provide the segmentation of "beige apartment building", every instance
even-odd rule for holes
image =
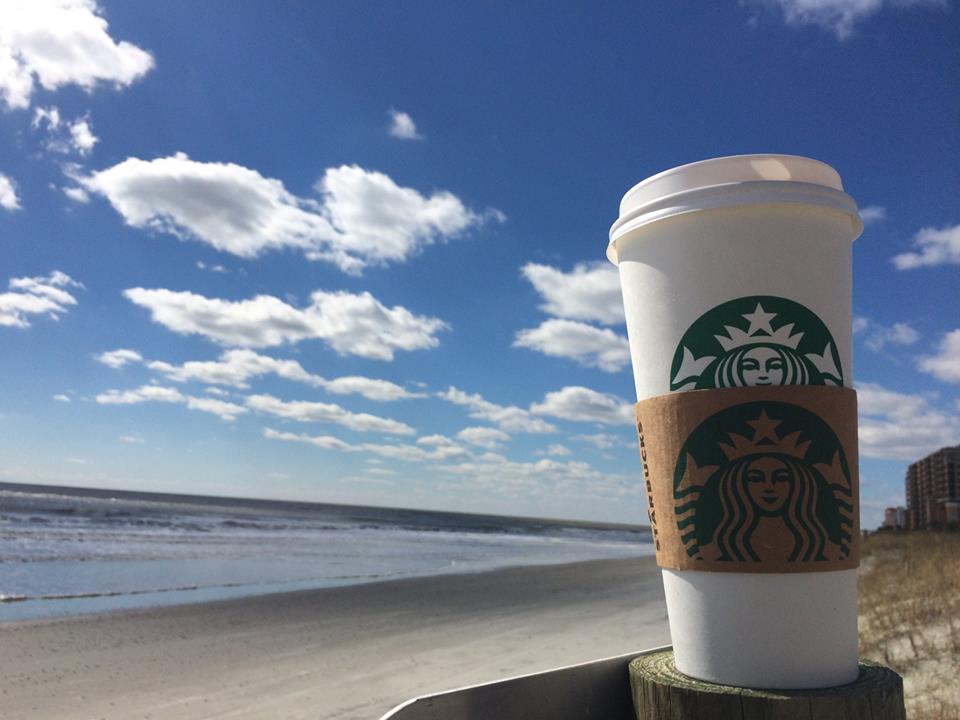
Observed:
[[[923,529],[960,524],[960,465],[960,446],[943,448],[910,465],[906,474],[907,527],[911,529]]]

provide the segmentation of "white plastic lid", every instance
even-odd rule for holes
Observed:
[[[654,175],[637,184],[625,194],[620,204],[620,216],[611,228],[607,256],[614,263],[618,262],[616,243],[625,234],[651,222],[687,212],[742,205],[779,203],[810,204],[842,212],[851,216],[853,239],[863,231],[855,201],[844,192],[840,176],[832,167],[819,161],[799,156],[766,154],[757,154],[716,158],[680,166]]]

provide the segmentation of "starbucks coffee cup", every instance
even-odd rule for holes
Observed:
[[[856,568],[859,562],[859,517],[855,396],[852,390],[851,243],[863,230],[854,200],[844,193],[839,175],[828,165],[807,158],[778,155],[747,155],[706,160],[656,174],[627,191],[610,234],[607,257],[619,267],[636,390],[641,458],[658,558],[662,571],[676,663],[680,672],[705,681],[755,688],[819,688],[850,683],[858,676]]]

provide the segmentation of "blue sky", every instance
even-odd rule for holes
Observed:
[[[908,461],[960,439],[960,162],[960,35],[956,5],[947,1],[817,0],[547,4],[168,2],[160,4],[54,0],[0,3],[0,374],[0,480],[419,507],[634,522],[646,521],[630,412],[632,385],[615,269],[603,260],[607,234],[623,192],[650,174],[687,162],[738,153],[773,152],[811,156],[834,165],[863,211],[867,229],[854,247],[855,377],[860,392],[863,525],[877,525],[884,506],[903,502],[903,474]]]

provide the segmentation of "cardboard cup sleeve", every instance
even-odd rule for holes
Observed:
[[[848,388],[824,386],[773,386],[690,391],[657,396],[636,403],[637,430],[651,527],[659,567],[680,570],[752,573],[823,572],[856,568],[859,564],[859,497],[856,393]]]

